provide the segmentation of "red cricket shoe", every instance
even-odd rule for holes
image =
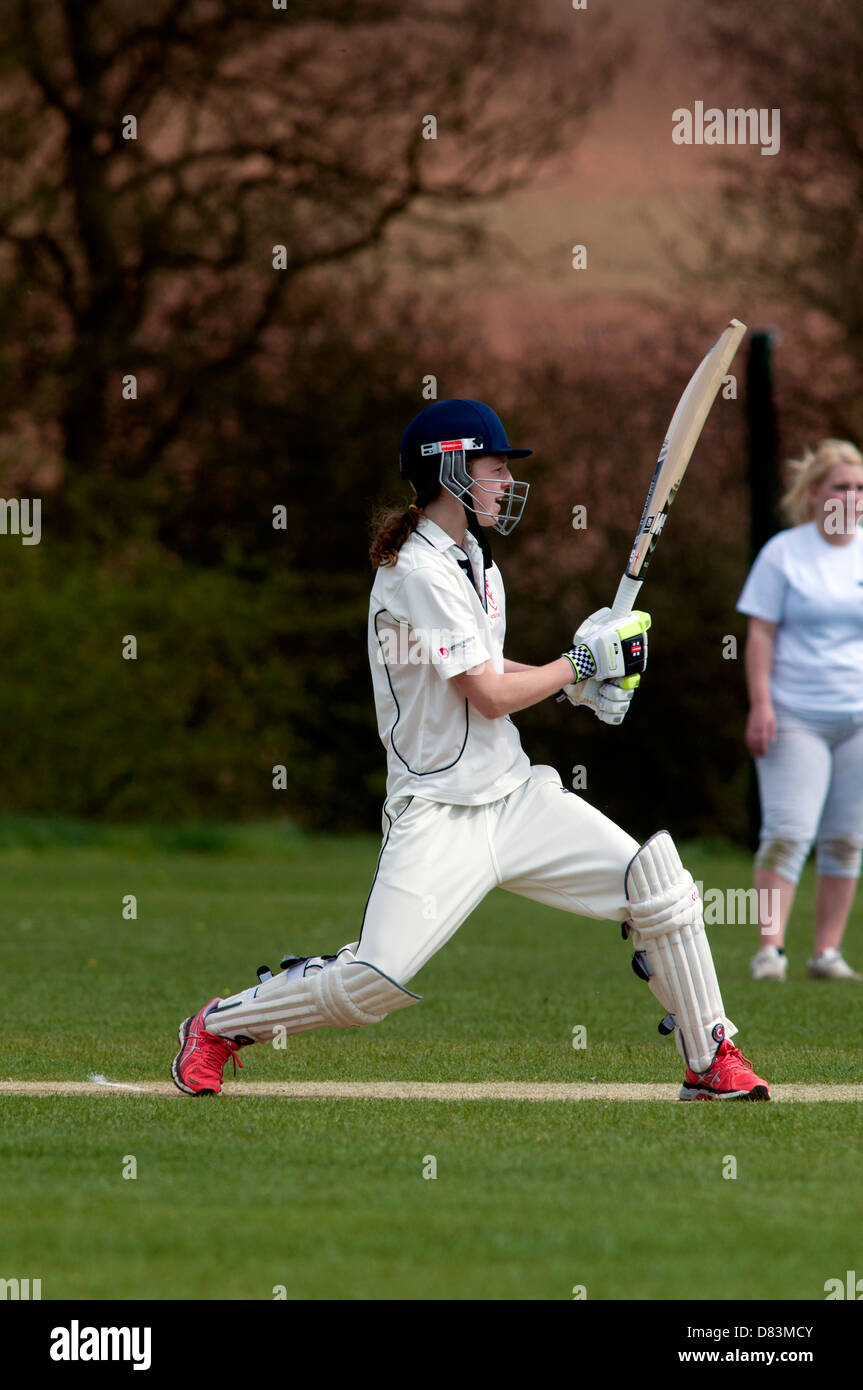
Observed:
[[[721,1043],[710,1067],[703,1073],[695,1073],[687,1067],[684,1082],[680,1089],[679,1100],[686,1101],[741,1099],[756,1101],[770,1101],[769,1085],[754,1073],[751,1063],[726,1039]]]
[[[234,1076],[237,1072],[237,1053],[239,1044],[209,1032],[205,1028],[204,1019],[209,1010],[220,1001],[218,996],[195,1015],[185,1020],[179,1030],[180,1050],[172,1063],[171,1072],[175,1085],[183,1092],[193,1095],[211,1095],[220,1093],[224,1067],[230,1057],[234,1064]]]

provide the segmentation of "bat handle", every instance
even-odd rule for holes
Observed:
[[[621,579],[611,608],[612,616],[617,616],[632,610],[642,584],[642,580],[632,579],[625,573]]]
[[[620,582],[611,610],[613,617],[631,611],[643,581],[632,579],[625,573]],[[624,689],[638,684],[639,678],[635,677],[617,681]],[[564,701],[567,697],[561,692],[555,697],[558,703]]]

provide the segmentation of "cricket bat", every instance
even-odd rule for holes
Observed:
[[[732,319],[699,365],[685,388],[669,424],[649,487],[627,566],[619,583],[611,609],[612,616],[619,616],[632,610],[653,552],[657,544],[670,509],[712,405],[747,329],[746,325],[736,319]],[[639,686],[640,678],[638,674],[618,679],[615,683],[627,689]],[[561,694],[556,697],[558,701],[567,698]]]
[[[611,610],[614,617],[632,609],[652,555],[664,527],[666,519],[714,400],[748,327],[736,319],[732,319],[695,371],[681,396],[667,430],[648,491],[627,566],[619,584]],[[628,678],[622,682],[625,687],[632,678]]]
[[[654,550],[664,527],[666,519],[712,405],[748,326],[736,319],[732,319],[699,365],[683,392],[668,427],[649,487],[627,566],[619,583],[611,609],[612,615],[617,616],[632,610]],[[634,675],[618,680],[618,685],[627,689],[639,686],[640,676]]]

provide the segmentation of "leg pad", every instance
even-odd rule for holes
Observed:
[[[392,1012],[418,1002],[420,997],[398,984],[372,965],[356,959],[351,948],[346,947],[335,957],[294,958],[288,968],[248,990],[222,1001],[206,1016],[206,1029],[220,1036],[232,1038],[239,1036],[259,1042],[271,1042],[274,1038],[327,1027],[352,1028],[377,1022]]]
[[[663,830],[651,838],[636,854],[627,869],[625,887],[630,906],[629,933],[636,951],[633,968],[646,982],[667,1013],[659,1031],[677,1030],[676,1043],[693,1071],[704,1071],[709,1067],[722,1040],[737,1031],[726,1018],[711,953],[703,923],[701,900],[690,874],[684,869],[670,835]]]

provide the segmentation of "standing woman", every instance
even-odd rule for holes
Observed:
[[[810,978],[862,980],[844,959],[840,949],[860,874],[863,851],[863,528],[863,456],[851,442],[827,439],[792,465],[792,483],[781,504],[792,526],[770,539],[757,556],[736,608],[750,617],[746,651],[746,669],[750,706],[745,738],[756,764],[763,817],[754,878],[759,904],[760,948],[751,965],[753,979],[786,979],[785,934],[798,880],[814,840],[817,870],[815,944],[806,972]]]

